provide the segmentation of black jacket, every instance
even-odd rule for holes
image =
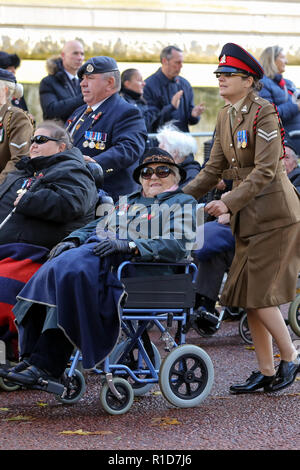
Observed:
[[[95,207],[98,201],[98,195],[93,177],[87,168],[81,153],[76,147],[48,157],[22,158],[17,164],[17,170],[9,174],[5,180],[0,186],[0,221],[1,223],[14,207],[13,203],[17,196],[17,190],[21,188],[25,180],[31,181],[31,185],[16,207],[16,211],[8,221],[0,230],[0,244],[22,242],[51,248],[71,232],[93,220],[95,216]]]
[[[300,167],[298,166],[288,174],[288,176],[293,185],[295,186],[299,193],[300,193]]]
[[[39,89],[40,99],[40,103],[42,108],[44,120],[51,119],[61,120],[66,123],[67,118],[72,114],[74,110],[84,104],[79,83],[74,91],[72,84],[63,68],[61,57],[54,59],[49,59],[47,62],[47,67],[49,75],[41,80]]]

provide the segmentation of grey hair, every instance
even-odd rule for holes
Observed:
[[[162,50],[160,54],[160,60],[162,63],[162,59],[165,58],[168,60],[171,58],[173,51],[174,50],[178,52],[183,52],[180,48],[174,45],[169,45],[171,46],[168,46],[163,49]]]
[[[115,84],[114,88],[115,88],[117,92],[119,92],[121,88],[121,75],[119,70],[114,70],[116,71],[107,72],[103,73],[103,75],[106,79],[107,78],[113,77],[115,82]]]
[[[278,69],[275,63],[276,60],[279,55],[283,50],[284,49],[276,45],[275,46],[267,47],[262,53],[259,60],[264,70],[265,75],[270,78],[273,79],[276,74],[278,73]]]
[[[20,84],[13,82],[4,80],[0,80],[0,88],[7,87],[8,91],[7,98],[7,100],[9,100],[13,97],[20,99],[23,95],[23,86]]]
[[[58,124],[57,122],[48,120],[50,121],[45,121],[37,125],[36,130],[41,129],[39,128],[47,129],[49,132],[51,137],[58,139],[58,140],[66,145],[66,149],[70,149],[73,148],[73,144],[72,139],[68,131]]]
[[[169,167],[173,172],[175,177],[175,183],[176,185],[180,183],[181,179],[181,176],[179,170],[176,166],[170,165],[167,164],[162,162],[161,165]],[[142,181],[144,181],[140,174],[139,179],[139,181],[142,186]]]
[[[170,122],[159,128],[156,137],[159,143],[163,145],[165,150],[171,154],[174,159],[176,163],[180,163],[190,154],[197,154],[197,142],[190,134],[186,134],[182,132],[175,126]]]

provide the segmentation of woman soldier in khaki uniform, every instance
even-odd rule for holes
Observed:
[[[218,183],[220,178],[233,179],[233,189],[224,195],[221,200],[211,202],[204,208],[208,213],[216,217],[227,213],[231,214],[231,225],[236,241],[235,256],[221,298],[221,304],[245,308],[259,366],[259,371],[255,372],[243,383],[230,386],[230,393],[250,393],[262,388],[268,392],[282,389],[293,383],[300,368],[300,358],[293,344],[278,306],[293,300],[296,292],[296,283],[300,265],[300,196],[288,179],[283,163],[285,151],[282,143],[283,135],[278,115],[273,105],[256,95],[254,91],[263,75],[263,70],[258,62],[246,51],[236,44],[228,43],[222,49],[219,66],[215,73],[219,81],[220,95],[229,103],[219,112],[216,128],[216,135],[210,158],[203,171],[182,190],[198,199]],[[280,350],[281,360],[277,373],[274,368],[272,337]]]
[[[0,184],[4,181],[8,173],[15,169],[15,165],[20,158],[29,154],[30,143],[30,139],[33,133],[33,125],[28,115],[23,110],[12,105],[11,100],[12,96],[19,99],[23,93],[22,87],[17,84],[14,74],[7,70],[0,68]]]

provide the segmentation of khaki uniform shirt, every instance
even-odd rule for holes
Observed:
[[[0,184],[4,181],[8,173],[15,169],[15,165],[20,158],[29,154],[30,142],[30,138],[33,133],[33,126],[31,121],[27,114],[21,109],[8,104],[1,106],[0,109]]]
[[[236,114],[231,128],[229,111],[229,105],[224,106],[217,117],[216,134],[210,158],[205,167],[196,178],[183,188],[184,193],[192,194],[198,200],[217,184],[220,178],[233,179],[233,190],[221,198],[231,213],[231,226],[234,234],[238,229],[239,236],[249,236],[269,230],[285,226],[300,221],[300,196],[289,180],[282,160],[283,148],[281,141],[281,129],[277,114],[272,104],[250,92],[245,98]],[[245,144],[240,138],[246,135]]]

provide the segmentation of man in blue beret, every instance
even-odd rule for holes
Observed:
[[[121,82],[120,75],[116,61],[112,58],[104,56],[98,56],[90,59],[82,65],[78,71],[83,98],[86,104],[76,109],[67,121],[67,128],[73,137],[74,145],[81,150],[86,160],[97,161],[103,169],[104,175],[104,189],[115,201],[121,196],[135,191],[137,187],[132,177],[133,171],[137,165],[140,157],[144,154],[147,132],[144,120],[138,108],[126,102],[119,94]]]

